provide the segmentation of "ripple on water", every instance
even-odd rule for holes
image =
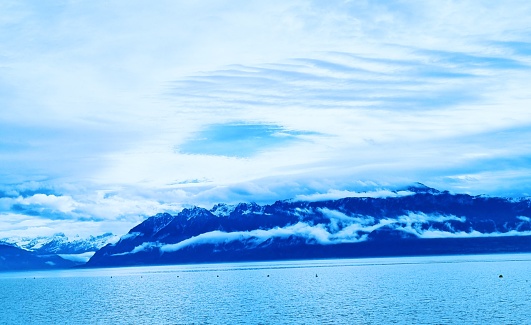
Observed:
[[[34,279],[30,273],[0,274],[0,301],[2,305],[1,324],[109,324],[155,324],[351,324],[355,323],[372,324],[394,323],[403,324],[504,323],[522,324],[528,321],[531,291],[531,255],[515,255],[440,257],[252,263],[185,266],[175,266],[45,272],[37,272]],[[503,273],[503,280],[497,277]]]

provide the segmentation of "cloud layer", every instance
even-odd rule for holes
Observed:
[[[174,211],[191,204],[210,206],[218,202],[258,201],[269,202],[279,199],[334,198],[354,192],[376,192],[419,181],[436,188],[468,193],[519,196],[531,196],[531,121],[528,82],[531,76],[530,3],[518,0],[496,4],[479,1],[388,1],[384,3],[351,1],[272,1],[257,3],[239,0],[224,4],[217,1],[186,3],[166,1],[148,5],[140,1],[106,4],[60,1],[53,4],[11,0],[0,4],[0,237],[23,233],[45,234],[72,229],[122,233],[143,218],[161,211]]]
[[[263,244],[269,240],[296,238],[302,239],[307,243],[312,244],[327,245],[362,242],[367,240],[371,233],[383,228],[401,233],[405,236],[412,236],[423,239],[444,238],[467,238],[521,236],[531,236],[531,231],[523,231],[513,230],[502,232],[483,233],[477,230],[461,231],[454,230],[450,222],[464,223],[466,218],[462,217],[439,215],[429,215],[422,213],[411,213],[394,218],[387,218],[376,220],[370,216],[362,216],[354,217],[348,216],[338,211],[323,208],[319,211],[329,219],[329,223],[321,223],[315,224],[300,221],[295,224],[267,229],[259,229],[248,231],[239,231],[227,232],[216,230],[203,233],[175,243],[145,242],[137,246],[132,251],[112,254],[116,256],[134,254],[145,251],[158,250],[162,253],[172,253],[191,246],[204,245],[212,245],[221,246],[236,242],[242,242],[246,248],[253,248]],[[530,220],[522,219],[524,223]]]

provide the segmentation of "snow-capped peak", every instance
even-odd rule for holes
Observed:
[[[35,238],[21,237],[15,237],[0,239],[2,241],[15,245],[20,248],[41,253],[60,253],[67,254],[82,253],[97,250],[109,243],[116,242],[119,238],[111,233],[107,233],[97,236],[90,236],[87,238],[82,238],[79,236],[75,236],[71,239],[63,233],[57,233],[52,236],[40,236]]]
[[[213,206],[213,207],[210,211],[212,214],[218,217],[226,217],[228,216],[235,210],[236,206],[234,205],[229,205],[221,203]]]

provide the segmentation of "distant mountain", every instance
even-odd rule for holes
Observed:
[[[63,234],[55,235],[51,240],[34,251],[42,253],[71,254],[79,254],[87,252],[95,252],[110,242],[117,240],[117,237],[111,233],[107,233],[97,236],[91,236],[87,238],[80,238],[78,237],[71,240]]]
[[[55,254],[41,255],[19,248],[11,244],[5,243],[0,243],[0,271],[9,271],[32,270],[67,268],[73,267],[76,263],[62,258]]]
[[[197,207],[185,209],[175,216],[165,213],[151,217],[132,229],[115,244],[108,244],[97,252],[88,262],[88,266],[110,266],[260,260],[410,255],[521,252],[531,252],[531,201],[527,199],[516,200],[496,197],[473,196],[443,192],[418,184],[404,190],[392,192],[388,197],[354,197],[316,202],[286,200],[263,206],[253,203],[242,203],[235,205],[218,204],[209,210]]]
[[[119,238],[111,233],[107,233],[97,236],[92,236],[85,238],[76,237],[72,239],[68,238],[64,233],[58,233],[50,237],[44,236],[33,238],[9,238],[1,239],[5,242],[13,244],[26,250],[35,252],[39,254],[80,254],[88,252],[95,252],[110,242],[116,241]]]
[[[118,240],[118,236],[108,233],[97,236],[90,236],[87,238],[74,237],[72,240],[62,233],[58,233],[52,236],[42,236],[34,238],[22,237],[24,238],[16,237],[0,239],[0,244],[4,244],[21,248],[25,251],[31,252],[38,256],[45,256],[56,255],[64,259],[80,264],[85,264],[95,252],[107,244]]]

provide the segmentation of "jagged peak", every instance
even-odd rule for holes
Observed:
[[[204,208],[196,206],[192,206],[194,207],[183,209],[179,214],[179,215],[184,217],[188,220],[198,217],[203,217],[212,216],[213,214],[208,210]]]
[[[236,206],[235,211],[237,211],[243,214],[247,214],[255,212],[262,212],[264,208],[256,203],[255,202],[252,202],[248,203],[240,203]]]
[[[150,224],[150,223],[157,224],[161,224],[168,223],[173,217],[171,214],[167,213],[159,213],[146,219],[143,223]],[[140,226],[142,224],[141,222]]]
[[[148,218],[141,223],[134,227],[124,236],[122,236],[120,240],[124,240],[131,237],[134,233],[155,233],[166,226],[172,221],[174,217],[168,213],[159,213],[155,215]]]
[[[234,205],[230,205],[222,203],[217,203],[219,204],[214,205],[210,211],[213,215],[220,217],[224,217],[228,216],[235,210],[236,206]]]

